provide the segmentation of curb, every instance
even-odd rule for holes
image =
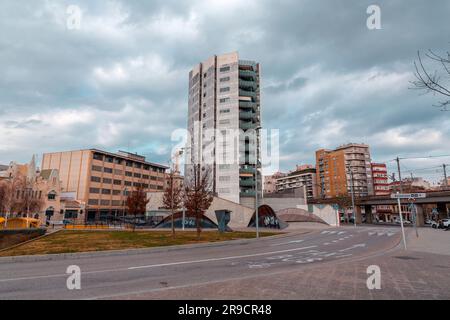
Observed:
[[[212,247],[221,247],[230,244],[238,244],[243,245],[250,244],[253,242],[267,239],[282,238],[288,237],[295,233],[284,233],[277,235],[269,236],[258,239],[254,238],[250,239],[241,239],[206,243],[194,244],[178,245],[163,247],[144,248],[119,250],[99,251],[75,253],[50,254],[46,255],[10,256],[12,257],[0,257],[0,263],[30,262],[51,261],[57,261],[71,259],[79,259],[97,257],[125,256],[157,252],[168,252],[186,249]],[[302,232],[299,234],[307,234],[314,231],[307,231],[306,232]]]

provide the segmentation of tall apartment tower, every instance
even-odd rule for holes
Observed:
[[[353,180],[354,194],[357,196],[364,196],[373,195],[373,182],[371,164],[371,159],[369,145],[350,143],[339,147],[334,150],[327,150],[323,149],[316,151],[316,163],[317,193],[320,198],[332,198],[341,195],[351,195],[351,173],[353,173]]]
[[[207,168],[211,173],[211,186],[215,194],[220,197],[244,205],[254,207],[256,190],[260,196],[262,189],[260,167],[260,152],[257,141],[257,133],[261,125],[260,84],[260,65],[254,61],[240,60],[237,52],[211,57],[207,60],[195,66],[189,74],[188,129],[190,136],[186,153],[186,160],[185,175],[188,180],[192,174],[193,164],[203,168]]]

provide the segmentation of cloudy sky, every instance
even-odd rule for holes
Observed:
[[[450,155],[450,112],[442,112],[431,106],[440,101],[438,97],[409,90],[416,50],[432,49],[442,52],[450,49],[449,21],[450,2],[445,0],[391,0],[320,0],[267,1],[263,0],[210,0],[206,1],[128,0],[119,1],[65,0],[29,1],[1,0],[0,8],[0,163],[28,161],[33,153],[40,155],[44,152],[96,147],[111,151],[126,149],[146,155],[150,161],[167,163],[171,147],[170,135],[173,129],[186,127],[188,73],[192,66],[214,54],[239,51],[241,58],[256,60],[262,64],[263,127],[270,129],[279,129],[281,140],[281,170],[289,170],[297,164],[314,163],[314,150],[321,148],[333,148],[348,142],[369,143],[374,161],[389,161],[397,156]],[[431,167],[450,162],[448,158],[440,158],[402,161],[403,170],[434,179],[441,177],[443,172]],[[381,30],[369,30],[366,25],[367,7],[375,3],[381,7]],[[81,29],[73,30],[67,29],[67,7],[76,4],[82,11]],[[391,161],[387,163],[392,170],[395,164]]]

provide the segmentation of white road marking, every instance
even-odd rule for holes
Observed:
[[[288,244],[296,243],[300,243],[304,241],[305,240],[295,240],[291,241],[282,243],[273,244],[270,246],[278,246]]]
[[[355,245],[354,245],[351,247],[344,249],[339,250],[339,252],[343,252],[347,251],[360,247],[366,247],[366,244],[357,244]]]
[[[139,269],[152,268],[170,266],[178,265],[193,264],[206,262],[210,262],[227,260],[245,258],[260,256],[269,255],[280,253],[298,251],[312,248],[316,248],[318,246],[310,246],[306,247],[291,249],[276,251],[245,255],[237,256],[233,256],[217,258],[206,259],[198,260],[185,261],[169,263],[149,265],[143,266],[131,267],[127,270],[134,270]]]

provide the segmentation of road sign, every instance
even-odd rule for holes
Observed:
[[[413,199],[422,198],[426,198],[426,193],[417,193],[403,194],[397,193],[399,194],[391,194],[391,198],[394,199]]]

